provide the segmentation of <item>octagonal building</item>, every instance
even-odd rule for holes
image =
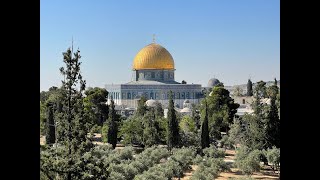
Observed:
[[[124,84],[107,84],[105,87],[109,93],[109,100],[112,96],[116,105],[121,105],[125,107],[133,108],[137,108],[137,100],[144,96],[148,99],[153,99],[159,102],[166,107],[168,103],[170,89],[173,93],[173,97],[175,105],[181,108],[183,107],[183,103],[187,98],[190,103],[194,103],[197,104],[202,96],[200,84],[182,84],[175,81],[175,66],[173,56],[163,47],[156,43],[151,43],[140,50],[135,57],[133,61],[132,72],[132,81]]]

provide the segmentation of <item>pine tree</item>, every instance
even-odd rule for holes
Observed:
[[[65,63],[65,67],[60,67],[60,72],[64,77],[61,88],[58,92],[58,97],[54,116],[56,123],[57,146],[42,150],[40,158],[41,166],[41,172],[47,175],[49,179],[55,179],[58,173],[59,178],[71,180],[72,179],[83,179],[86,174],[83,154],[90,151],[93,146],[91,139],[87,137],[88,132],[86,127],[87,121],[84,115],[83,97],[83,93],[85,89],[85,80],[83,80],[80,71],[80,51],[78,50],[74,53],[72,49],[68,48],[66,52],[63,53],[63,62]]]
[[[65,92],[64,96],[63,105],[64,109],[62,118],[60,122],[59,126],[61,126],[60,137],[64,137],[61,143],[66,145],[67,149],[67,156],[62,158],[67,158],[68,162],[67,175],[68,180],[74,179],[79,177],[80,175],[76,170],[77,165],[81,160],[82,155],[93,147],[91,140],[87,137],[86,120],[84,115],[83,100],[83,94],[85,87],[86,82],[82,78],[80,71],[81,62],[79,61],[81,57],[78,49],[74,54],[72,49],[69,48],[66,52],[63,53],[64,62],[67,68],[61,67],[60,70],[61,74],[64,75],[64,79],[62,82],[62,92]]]
[[[169,101],[168,112],[167,116],[168,122],[167,139],[167,145],[169,150],[170,150],[178,145],[180,139],[179,134],[179,127],[176,116],[174,107],[174,103],[172,97],[172,93],[170,90]]]
[[[109,113],[109,121],[108,138],[108,143],[112,144],[112,147],[115,148],[117,143],[117,130],[118,132],[117,125],[117,117],[115,109],[115,107],[113,99],[111,99],[111,101]]]
[[[247,88],[247,96],[253,96],[253,94],[252,83],[250,79],[248,79]]]
[[[47,126],[46,135],[46,144],[51,144],[55,143],[55,128],[54,119],[53,108],[53,104],[49,102],[47,104],[46,102],[47,115],[46,128]]]
[[[201,148],[204,149],[204,148],[209,147],[210,142],[209,141],[209,136],[208,121],[207,105],[206,100],[205,102],[205,114],[204,119],[201,126]]]

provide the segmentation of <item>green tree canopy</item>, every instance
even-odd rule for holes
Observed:
[[[201,116],[204,117],[205,113],[204,109],[205,109],[204,101],[206,101],[208,106],[207,110],[209,123],[209,129],[210,133],[214,138],[221,139],[221,131],[225,131],[228,132],[229,130],[229,126],[233,121],[234,116],[236,113],[239,106],[239,104],[233,102],[235,101],[230,97],[230,94],[228,90],[227,90],[222,86],[215,86],[212,90],[206,97],[206,99],[201,102]]]
[[[107,90],[103,88],[96,87],[94,88],[89,88],[84,92],[86,96],[84,99],[84,107],[87,118],[91,120],[89,121],[92,122],[92,126],[96,124],[100,126],[105,122],[108,118],[109,109],[106,103],[108,94]]]

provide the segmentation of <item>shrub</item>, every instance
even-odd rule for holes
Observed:
[[[280,148],[273,147],[272,149],[268,149],[266,153],[266,155],[269,165],[270,163],[272,168],[275,172],[275,170],[279,170],[280,168]]]
[[[235,163],[238,168],[244,173],[248,175],[251,175],[252,173],[260,170],[260,160],[261,152],[260,150],[256,150],[250,151],[250,149],[246,147],[241,147],[237,153],[236,155],[236,159]]]
[[[203,164],[199,165],[197,170],[195,171],[190,179],[191,180],[210,180],[215,179],[213,178],[217,176],[217,173],[211,169],[210,169],[206,167]]]
[[[170,179],[174,177],[181,177],[186,169],[190,168],[190,166],[194,157],[195,157],[195,153],[194,149],[190,148],[186,148],[184,147],[179,149],[175,148],[171,149],[173,154],[169,157],[168,157],[166,162],[156,165],[150,168],[149,169],[148,171],[144,171],[143,174],[136,176],[135,179],[139,180],[143,179],[147,177],[151,177],[158,176],[159,179]]]
[[[191,132],[187,131],[183,131],[181,132],[180,133],[181,140],[180,142],[181,146],[189,147],[192,146],[200,146],[201,139],[200,137],[200,133]]]
[[[148,170],[148,168],[153,166],[155,164],[159,163],[160,159],[165,158],[167,158],[170,154],[168,150],[164,148],[158,148],[155,146],[148,148],[139,154],[134,157],[136,158],[129,158],[132,156],[128,154],[131,151],[124,153],[119,157],[122,159],[128,159],[120,161],[120,165],[119,162],[113,160],[112,162],[117,162],[110,164],[110,165],[108,169],[109,172],[117,172],[117,173],[122,175],[127,180],[135,179],[134,178],[135,176],[143,172]],[[149,177],[150,173],[148,176]]]
[[[234,149],[234,145],[233,147],[234,143],[233,139],[232,141],[231,139],[228,135],[224,135],[221,140],[220,143],[222,148],[223,147],[230,149]]]
[[[224,158],[225,156],[225,152],[222,150],[220,150],[214,146],[210,145],[210,147],[203,149],[203,152],[206,157],[217,158]]]
[[[102,127],[96,124],[91,128],[90,132],[91,134],[96,133],[101,133],[102,129]]]

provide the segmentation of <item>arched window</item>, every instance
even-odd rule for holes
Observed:
[[[131,93],[129,91],[127,94],[127,99],[131,99]]]

